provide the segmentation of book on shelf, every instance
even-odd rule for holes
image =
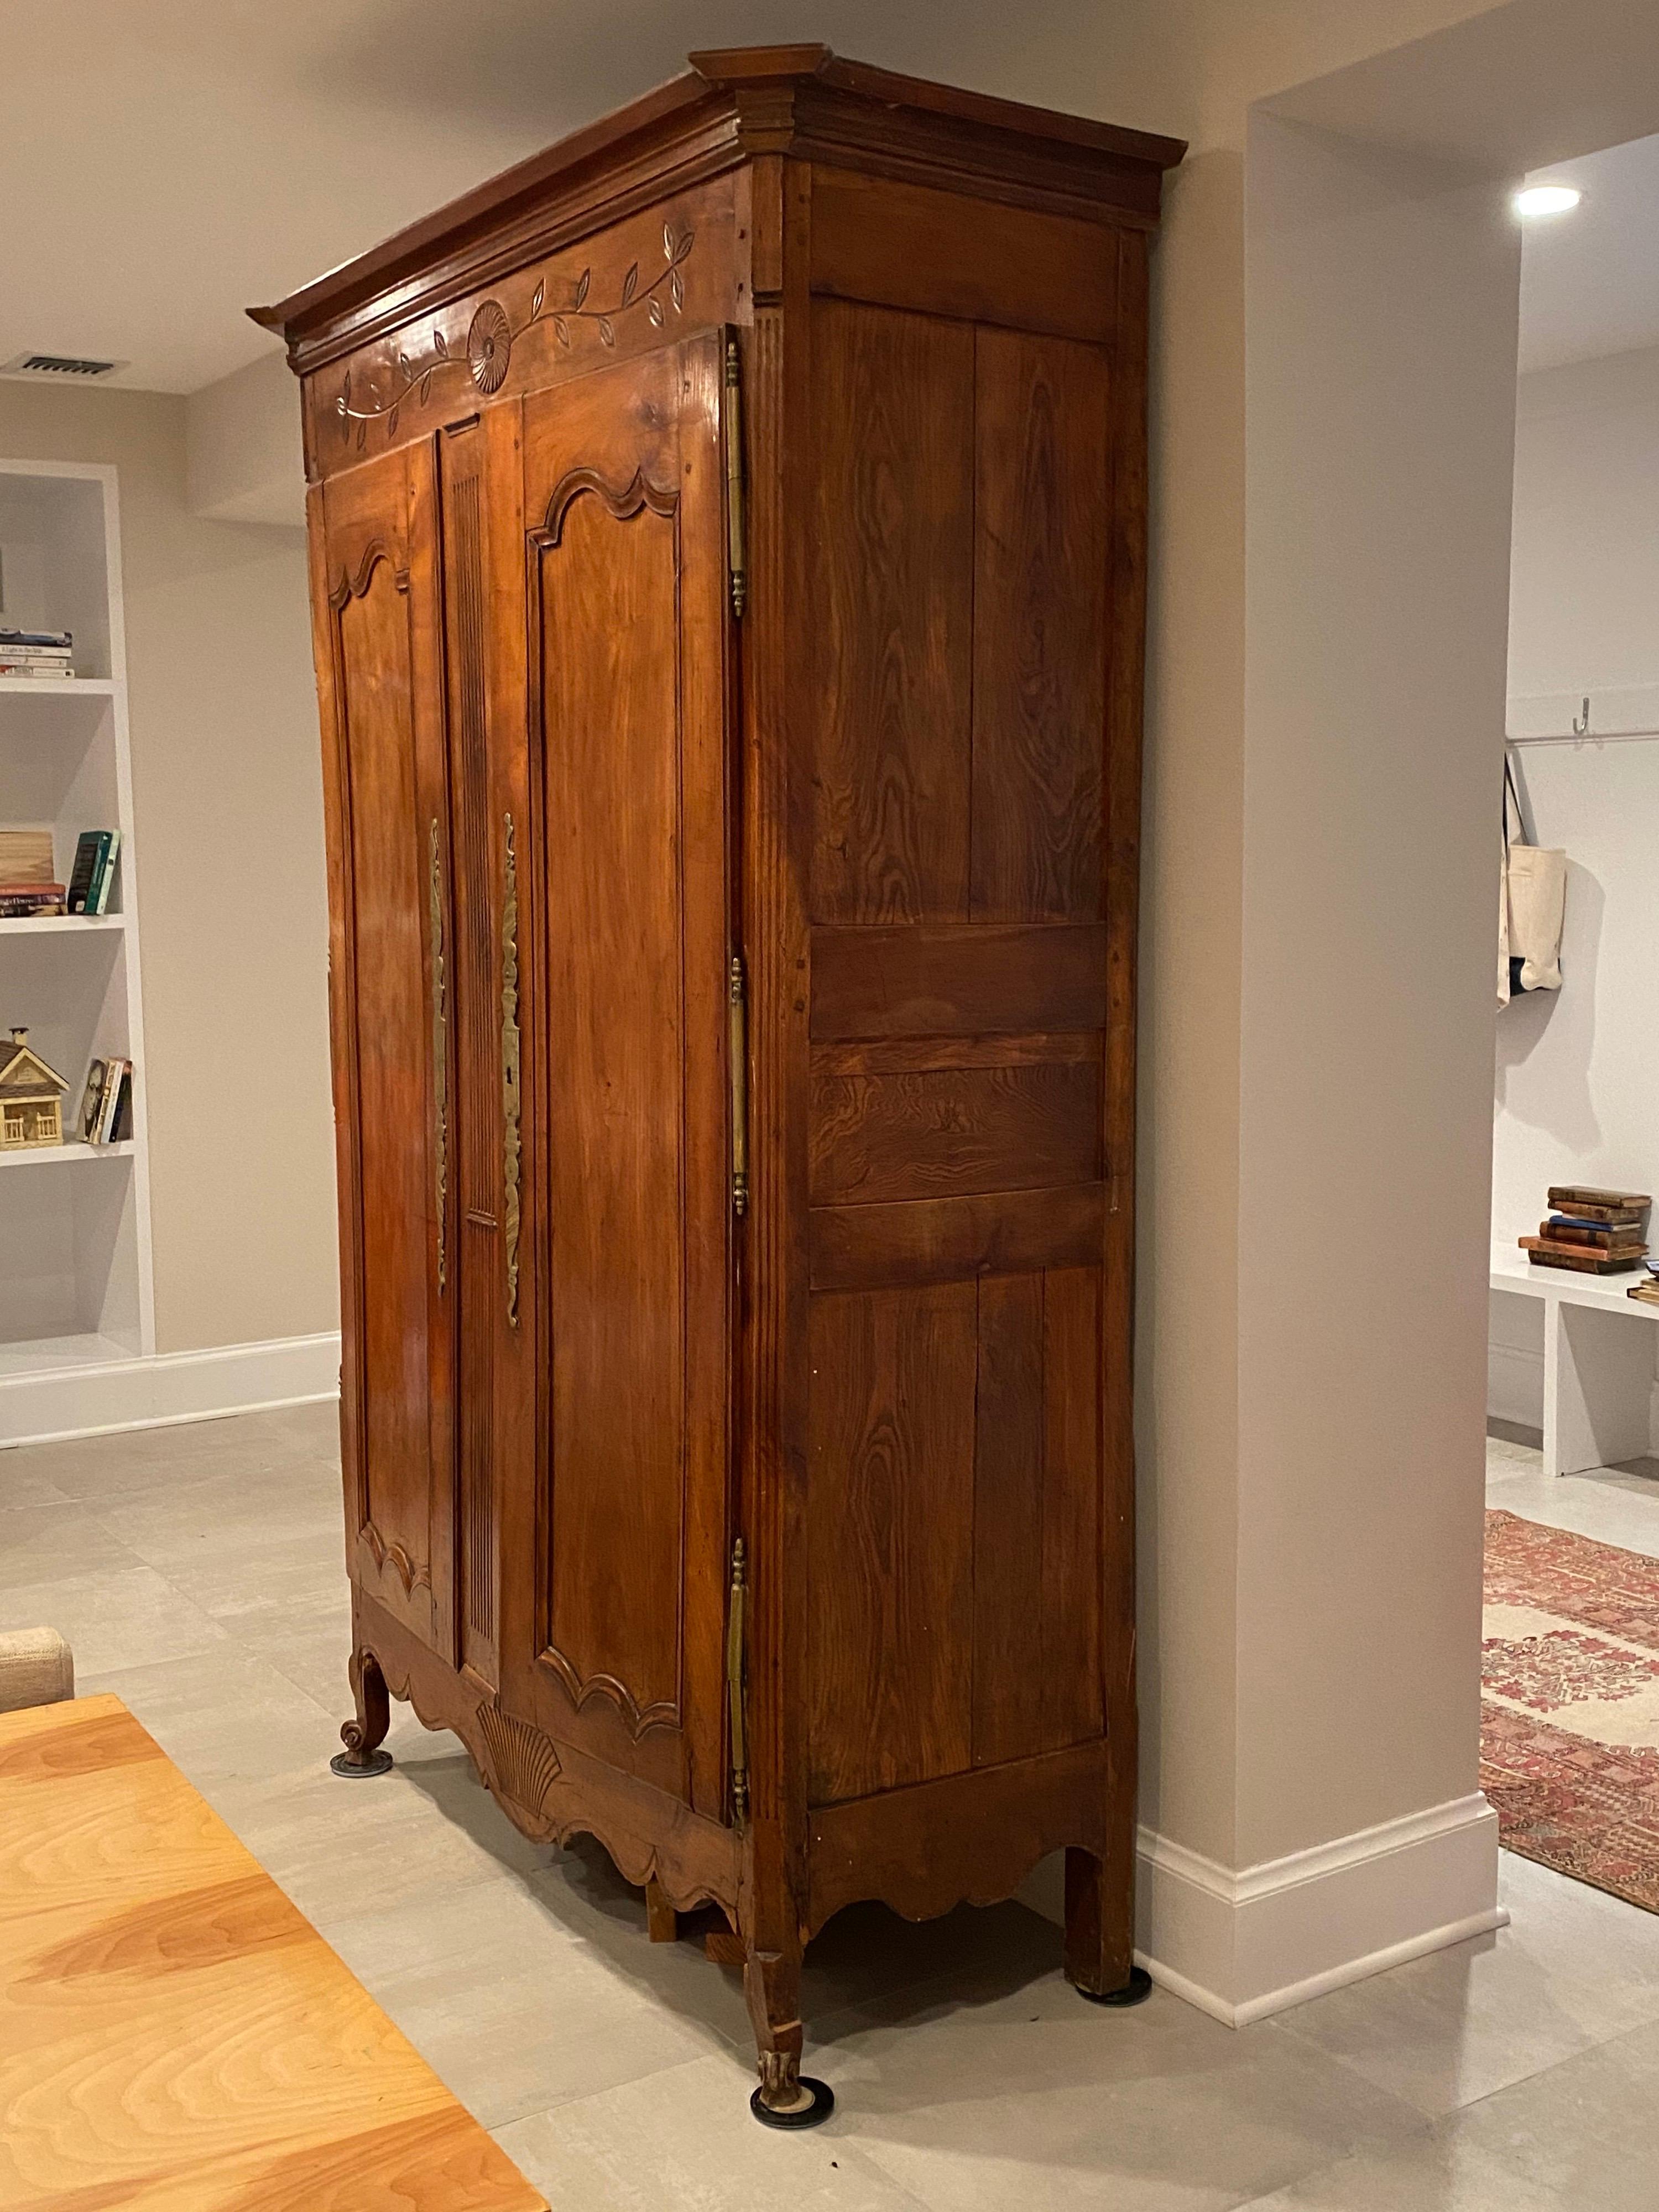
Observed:
[[[1646,1250],[1645,1243],[1625,1250],[1604,1251],[1559,1243],[1551,1239],[1525,1236],[1517,1240],[1520,1247],[1528,1253],[1529,1264],[1600,1275],[1628,1271],[1639,1266]]]
[[[1557,1215],[1540,1224],[1540,1239],[1591,1249],[1621,1252],[1646,1250],[1642,1231],[1638,1224],[1601,1224],[1573,1221]]]
[[[79,1120],[79,1131],[82,1142],[92,1143],[101,1110],[107,1063],[103,1059],[94,1058],[90,1064],[82,1096]]]
[[[1551,1186],[1547,1192],[1547,1203],[1551,1211],[1574,1217],[1603,1222],[1644,1218],[1652,1203],[1651,1195],[1575,1186]]]
[[[1630,1298],[1659,1307],[1659,1279],[1650,1275],[1628,1287],[1626,1294]]]
[[[67,891],[67,911],[94,916],[107,912],[119,848],[119,830],[84,830],[79,836]]]
[[[123,1141],[131,1134],[131,1109],[132,1064],[127,1058],[112,1057],[106,1060],[94,1060],[89,1068],[81,1108],[80,1129],[82,1140],[94,1146]]]
[[[18,919],[65,913],[66,887],[61,884],[46,883],[0,884],[0,918]]]

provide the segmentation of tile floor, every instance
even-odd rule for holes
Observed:
[[[915,1928],[874,1907],[843,1914],[814,1948],[808,1967],[809,2059],[842,2100],[829,2126],[799,2138],[766,2133],[747,2114],[751,2054],[738,1985],[691,1944],[648,1945],[641,1904],[595,1845],[539,1850],[519,1838],[475,1783],[453,1738],[429,1735],[394,1707],[395,1773],[375,1784],[339,1784],[325,1769],[343,1710],[346,1626],[332,1406],[315,1407],[0,1454],[0,1620],[55,1624],[75,1642],[82,1688],[119,1692],[560,2212],[884,2212],[898,2207],[945,2212],[1208,2212],[1249,2205],[1260,2212],[1654,2212],[1659,2206],[1659,1919],[1518,1860],[1504,1865],[1514,1925],[1234,2033],[1159,1990],[1139,2010],[1104,2014],[1079,2002],[1059,1974],[1059,1930],[1016,1904]],[[1492,1502],[1659,1553],[1659,1480],[1612,1474],[1544,1489],[1534,1453],[1493,1445]]]

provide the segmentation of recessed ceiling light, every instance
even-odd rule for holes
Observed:
[[[1540,185],[1524,188],[1516,194],[1514,203],[1517,214],[1527,219],[1557,216],[1569,211],[1579,204],[1583,196],[1577,188],[1564,185]]]

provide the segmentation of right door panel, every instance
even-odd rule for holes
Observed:
[[[603,370],[526,401],[524,421],[532,744],[544,980],[535,1030],[546,1130],[548,1366],[537,1644],[540,1711],[550,1732],[717,1814],[723,1806],[721,1639],[726,1582],[729,1194],[727,1179],[725,568],[720,435],[720,348],[713,337]]]

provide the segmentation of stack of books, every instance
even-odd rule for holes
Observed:
[[[130,1059],[115,1057],[92,1060],[82,1104],[80,1131],[83,1142],[94,1146],[122,1142],[131,1136],[132,1098],[132,1064]]]
[[[79,836],[67,891],[67,912],[96,916],[107,912],[119,848],[119,830],[84,830]]]
[[[0,626],[0,676],[21,676],[61,678],[74,677],[72,635],[70,631],[29,630]]]
[[[20,828],[0,829],[0,918],[26,918],[45,915],[61,915],[65,911],[66,887],[55,879],[52,831],[48,828]]]
[[[1553,1186],[1548,1190],[1549,1217],[1540,1224],[1538,1235],[1518,1239],[1531,1264],[1601,1275],[1627,1272],[1642,1265],[1647,1253],[1645,1233],[1651,1198],[1646,1194],[1568,1186]]]

